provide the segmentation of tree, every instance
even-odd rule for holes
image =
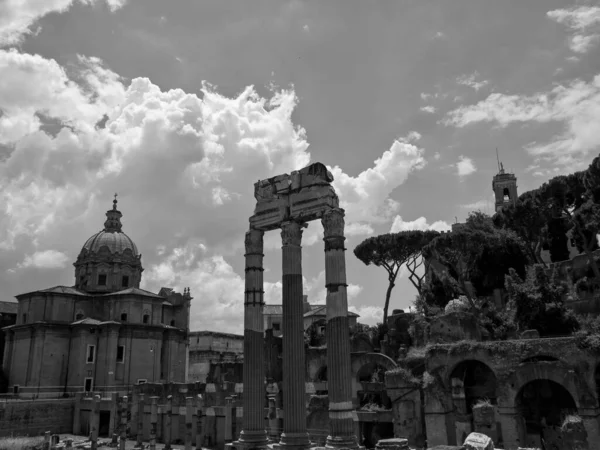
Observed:
[[[579,250],[587,255],[589,263],[596,278],[600,280],[600,272],[592,253],[598,247],[596,235],[600,229],[600,222],[594,218],[600,215],[598,209],[600,205],[594,202],[595,182],[594,168],[591,175],[586,176],[582,171],[566,176],[559,176],[552,179],[540,187],[540,193],[554,218],[563,218],[567,219],[573,230],[575,240]],[[595,167],[593,162],[591,166]]]
[[[536,265],[529,268],[524,280],[513,270],[507,275],[505,284],[509,300],[508,307],[519,330],[524,331],[528,329],[537,329],[541,336],[552,336],[570,334],[579,328],[578,322],[572,311],[566,308],[562,299],[568,288],[560,283],[556,271],[550,277],[541,265]]]
[[[389,303],[398,273],[402,265],[409,264],[408,270],[411,274],[411,281],[419,290],[423,279],[415,273],[421,264],[420,258],[422,246],[440,233],[433,231],[416,231],[406,231],[385,234],[368,238],[358,245],[354,250],[354,255],[366,265],[372,264],[379,267],[384,267],[388,274],[388,284],[385,301],[383,319],[384,327],[387,322]]]
[[[531,263],[540,263],[545,265],[541,257],[541,252],[546,236],[548,213],[543,203],[539,199],[536,191],[529,191],[520,196],[516,203],[504,207],[493,218],[495,225],[504,228],[512,230],[522,239],[525,244]]]
[[[525,273],[525,267],[528,261],[527,252],[521,239],[511,230],[495,228],[491,218],[480,212],[471,214],[464,225],[457,227],[451,232],[440,235],[423,248],[423,256],[429,260],[434,272],[454,289],[458,288],[459,292],[466,296],[473,310],[477,312],[476,299],[476,292],[482,295],[490,294],[494,289],[503,286],[505,275],[512,266],[520,273]]]

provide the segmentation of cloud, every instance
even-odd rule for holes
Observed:
[[[458,177],[464,177],[469,175],[473,173],[477,170],[471,158],[466,157],[460,154],[458,163],[456,163],[457,173]]]
[[[570,30],[572,34],[569,39],[569,46],[572,51],[578,53],[587,53],[594,45],[600,41],[600,6],[594,6],[587,5],[574,7],[567,9],[559,9],[547,12],[548,17],[556,22],[566,26]]]
[[[433,157],[435,161],[436,160],[438,160],[442,157],[441,156],[440,152],[436,152]]]
[[[70,261],[68,256],[59,251],[53,250],[48,250],[44,251],[38,251],[31,255],[27,255],[21,263],[17,264],[17,268],[22,269],[27,268],[50,269],[58,269],[66,267]]]
[[[305,24],[302,28],[304,32],[308,33],[310,32],[310,28],[309,25]]]
[[[420,108],[421,111],[424,112],[432,114],[436,112],[436,108],[433,106],[425,106]]]
[[[472,203],[466,204],[462,204],[461,203],[460,208],[465,209],[469,211],[473,211],[484,210],[492,205],[494,205],[494,199],[493,197],[490,199],[483,199]]]
[[[192,303],[192,327],[241,331],[243,277],[237,273],[232,261],[239,261],[248,219],[254,208],[253,184],[256,180],[298,169],[311,163],[305,131],[291,121],[297,100],[294,90],[275,90],[268,99],[258,95],[251,85],[232,98],[223,96],[205,82],[201,97],[178,89],[162,90],[146,78],[135,78],[128,85],[97,58],[79,57],[69,75],[56,61],[12,50],[0,50],[0,91],[2,143],[10,152],[0,165],[0,284],[7,271],[20,261],[21,284],[12,283],[15,289],[32,289],[26,277],[37,261],[48,261],[35,256],[49,247],[66,254],[75,250],[104,223],[104,212],[111,207],[112,195],[117,191],[124,229],[142,251],[145,270],[141,287],[156,292],[164,285],[180,289],[189,286],[196,298]],[[373,233],[372,225],[392,218],[399,205],[388,196],[403,183],[411,172],[424,166],[423,150],[412,143],[421,136],[412,132],[405,138],[394,142],[370,168],[350,177],[338,166],[331,169],[336,179],[334,185],[347,212],[347,236]],[[303,246],[322,239],[321,226],[310,226],[305,232]],[[281,295],[281,283],[265,283],[265,297],[276,301]],[[281,245],[276,233],[267,233],[265,247]],[[362,288],[351,284],[348,296],[358,295]],[[324,298],[324,280],[313,293]],[[46,123],[53,123],[53,132],[47,131]]]
[[[30,34],[32,25],[42,17],[50,13],[62,13],[67,11],[73,4],[75,0],[44,0],[42,1],[32,0],[10,1],[0,1],[0,47],[4,46],[17,44],[21,42],[25,35]],[[110,10],[113,12],[124,6],[127,0],[104,0]],[[79,0],[83,3],[90,4],[99,3],[103,0]]]
[[[400,206],[389,197],[393,190],[402,185],[413,171],[421,169],[426,164],[423,155],[424,150],[408,142],[417,139],[420,135],[413,133],[404,138],[405,142],[398,140],[394,142],[389,150],[385,151],[381,157],[374,161],[374,166],[362,172],[355,177],[345,174],[339,166],[329,168],[334,177],[333,185],[340,198],[340,206],[346,210],[346,222],[350,224],[354,222],[369,223],[381,223],[390,219]]]
[[[451,229],[451,227],[447,222],[443,221],[437,221],[429,225],[426,218],[422,216],[413,221],[404,221],[400,215],[397,215],[394,219],[391,227],[390,232],[393,233],[404,231],[417,230],[425,231],[428,230],[443,231],[447,231]]]
[[[479,73],[477,71],[469,75],[465,75],[459,76],[456,80],[459,85],[463,85],[469,87],[470,87],[476,91],[478,91],[489,83],[487,80],[477,81],[475,79],[479,77]]]
[[[494,93],[474,105],[462,106],[448,113],[443,123],[459,127],[482,122],[494,123],[502,127],[515,123],[547,123],[556,122],[563,125],[563,132],[556,135],[547,143],[532,142],[525,149],[536,158],[551,160],[562,166],[577,164],[591,152],[596,152],[600,142],[600,137],[597,132],[597,125],[600,121],[600,75],[596,75],[590,82],[575,80],[566,85],[559,85],[546,92],[539,92],[532,95],[509,95]]]
[[[383,318],[383,310],[381,307],[369,306],[349,306],[348,310],[359,315],[358,322],[372,326],[382,322]]]

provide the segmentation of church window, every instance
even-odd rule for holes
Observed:
[[[93,388],[93,378],[88,378],[90,377],[84,379],[84,391],[87,392],[91,392]]]
[[[129,285],[129,276],[126,275],[122,277],[122,287],[128,287]]]
[[[127,320],[128,316],[127,313],[121,313],[121,322],[127,322]]]
[[[145,313],[143,316],[143,322],[144,324],[148,324],[149,322],[150,317],[149,314]]]
[[[170,323],[171,326],[175,326],[175,320],[171,320]]]
[[[89,363],[94,363],[95,361],[95,345],[88,345],[87,348],[87,353],[86,362]]]
[[[107,275],[105,274],[100,274],[98,278],[98,285],[105,286],[107,283]]]
[[[125,355],[125,346],[121,345],[120,344],[117,348],[117,353],[116,362],[119,363],[124,363]]]
[[[508,202],[510,199],[510,194],[508,188],[504,188],[503,193],[503,200],[504,202]]]

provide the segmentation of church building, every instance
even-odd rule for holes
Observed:
[[[103,230],[90,237],[84,244],[75,263],[75,286],[58,286],[18,295],[17,323],[3,329],[6,339],[3,362],[3,371],[8,380],[10,393],[41,395],[45,393],[104,390],[113,391],[134,384],[149,382],[186,382],[187,353],[191,296],[187,287],[182,294],[164,287],[156,294],[139,288],[143,270],[140,254],[134,242],[122,231],[121,212],[117,210],[116,195],[112,210],[107,211]]]

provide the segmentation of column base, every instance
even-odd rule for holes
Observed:
[[[233,442],[229,444],[230,448],[233,448],[241,450],[252,450],[256,449],[263,450],[268,448],[268,440],[266,430],[262,431],[252,431],[254,432],[242,431],[240,434],[239,440]]]
[[[359,449],[360,447],[355,436],[343,437],[336,437],[328,436],[326,441],[325,448],[332,449],[339,449],[343,448],[354,449]]]
[[[304,450],[308,449],[312,447],[312,443],[310,441],[308,433],[282,433],[280,442],[272,446],[276,450]]]

